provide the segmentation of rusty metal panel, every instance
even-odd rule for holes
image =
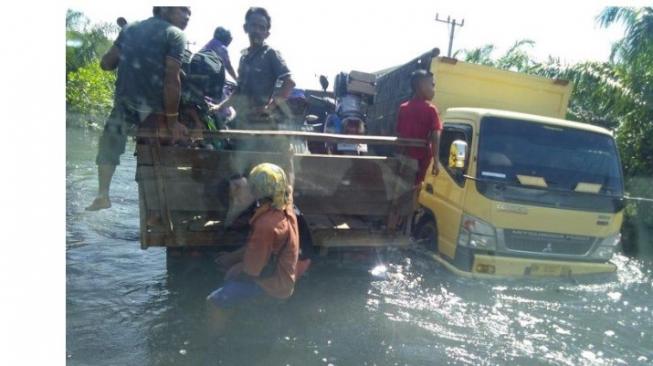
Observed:
[[[164,182],[166,208],[171,214],[174,229],[172,233],[147,226],[146,218],[141,217],[141,238],[143,246],[178,246],[234,244],[235,236],[222,230],[197,230],[178,219],[183,214],[210,216],[223,221],[228,209],[228,179],[236,174],[245,174],[256,164],[267,162],[278,164],[288,171],[290,155],[263,152],[193,150],[179,147],[161,146],[158,152],[159,166],[154,165],[156,156],[149,146],[137,145],[138,161],[136,179],[139,185],[140,200],[143,205],[141,216],[162,210],[160,189],[157,178]],[[414,177],[417,167],[415,162],[409,159],[372,156],[346,156],[298,154],[292,156],[295,176],[294,197],[296,204],[306,216],[343,215],[351,217],[348,226],[352,232],[352,245],[392,245],[373,238],[368,241],[361,236],[367,224],[367,218],[381,220],[395,209],[400,215],[407,215],[411,213]],[[338,245],[329,238],[326,245]],[[332,227],[328,230],[343,232]]]

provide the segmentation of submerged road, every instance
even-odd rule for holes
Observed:
[[[83,211],[95,195],[98,181],[94,162],[98,134],[75,129],[67,129],[66,267],[67,271],[66,348],[68,365],[433,365],[445,364],[486,365],[648,365],[653,363],[653,262],[619,255],[612,259],[618,267],[616,274],[578,279],[554,279],[485,281],[457,277],[424,256],[406,251],[392,251],[366,261],[326,260],[316,264],[297,286],[294,296],[283,305],[272,304],[246,308],[233,317],[233,334],[218,342],[206,336],[205,296],[220,284],[221,278],[208,264],[198,262],[193,271],[167,272],[165,250],[156,247],[144,251],[139,248],[138,203],[133,146],[130,142],[112,184],[113,208],[91,213]],[[376,263],[385,263],[388,269],[384,276],[373,276],[370,270]]]

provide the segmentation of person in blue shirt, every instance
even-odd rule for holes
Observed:
[[[232,36],[229,30],[228,30],[220,26],[215,29],[213,37],[202,49],[202,51],[211,50],[215,52],[222,60],[225,66],[226,70],[233,79],[234,81],[237,80],[237,75],[231,63],[228,50],[228,47],[232,41]]]

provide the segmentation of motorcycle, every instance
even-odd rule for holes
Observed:
[[[366,122],[368,108],[374,101],[374,75],[352,71],[350,74],[341,73],[336,76],[334,90],[336,98],[335,112],[328,116],[325,125],[325,132],[352,135],[365,135],[367,120]],[[368,151],[368,144],[337,143],[335,144],[329,144],[327,148],[330,154],[351,155],[365,155]]]

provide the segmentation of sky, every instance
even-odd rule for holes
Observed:
[[[272,18],[271,37],[267,40],[270,46],[281,51],[300,88],[319,88],[318,75],[325,74],[331,82],[338,72],[356,70],[371,72],[401,64],[435,47],[440,48],[441,54],[446,55],[449,41],[449,29],[446,24],[435,21],[435,17],[456,19],[458,23],[464,19],[464,27],[456,27],[453,50],[473,48],[492,43],[498,48],[493,55],[499,56],[518,40],[529,39],[537,43],[528,51],[536,60],[545,61],[549,55],[559,57],[563,62],[572,63],[588,60],[605,61],[609,57],[611,45],[624,34],[621,25],[602,30],[594,19],[609,2],[600,0],[534,1],[435,1],[431,0],[371,1],[334,0],[324,1],[233,0],[226,2],[189,1],[192,13],[186,33],[192,51],[196,51],[209,41],[216,26],[221,25],[231,30],[234,40],[229,48],[231,58],[236,68],[241,50],[247,47],[248,39],[243,31],[244,15],[249,6],[262,6],[267,8]],[[92,21],[114,22],[118,16],[124,16],[128,21],[148,18],[151,13],[151,4],[114,1],[70,1],[67,7],[84,12]]]

